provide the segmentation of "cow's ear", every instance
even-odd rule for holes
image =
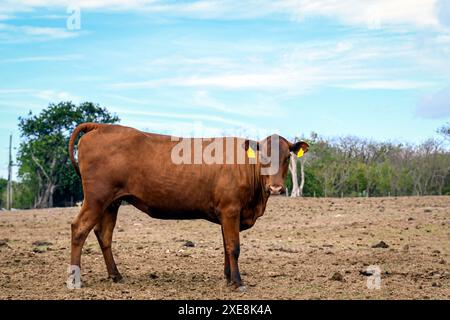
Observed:
[[[298,141],[290,146],[290,151],[294,153],[299,157],[302,157],[304,153],[308,152],[309,148],[309,144],[303,141]]]
[[[255,152],[259,150],[259,144],[258,142],[249,140],[245,140],[244,144],[244,148],[249,158],[256,158],[256,154]]]
[[[244,147],[245,151],[248,151],[250,148],[255,151],[259,151],[260,149],[260,147],[259,142],[254,141],[246,139],[244,143]]]

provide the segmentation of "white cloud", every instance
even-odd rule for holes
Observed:
[[[418,105],[417,111],[418,115],[427,118],[443,118],[450,117],[450,86],[448,86],[432,94],[426,96],[422,98]]]
[[[78,102],[82,99],[81,98],[64,91],[44,90],[34,93],[34,96],[41,99],[46,101],[56,103],[54,102],[67,101]]]
[[[61,39],[68,38],[76,36],[76,32],[71,32],[63,28],[40,27],[24,26],[19,27],[19,29],[23,31],[24,34],[36,37],[41,37],[55,39]]]
[[[121,81],[106,86],[110,88],[125,90],[171,87],[194,88],[199,91],[213,89],[258,91],[269,90],[273,93],[278,92],[284,95],[294,95],[303,94],[326,87],[333,87],[357,89],[385,89],[398,90],[427,89],[449,79],[450,75],[442,72],[450,67],[444,46],[440,50],[436,50],[436,41],[428,45],[418,44],[414,35],[404,34],[387,39],[370,33],[362,33],[340,40],[313,41],[294,44],[290,43],[279,45],[271,52],[259,55],[260,59],[251,59],[244,54],[235,59],[220,57],[195,57],[193,64],[185,63],[181,69],[177,62],[171,64],[169,60],[156,59],[153,65],[164,65],[163,73],[158,73],[152,68],[139,70],[140,81]],[[189,57],[173,59],[177,61],[192,61]],[[218,62],[218,67],[210,61]],[[176,74],[168,77],[167,74]],[[146,63],[150,66],[151,62]]]
[[[57,91],[48,89],[48,90],[31,89],[27,88],[13,88],[9,89],[0,89],[0,96],[15,96],[19,95],[22,98],[28,96],[44,100],[49,103],[51,102],[68,101],[78,102],[82,99],[74,95],[65,91]]]
[[[382,80],[378,81],[374,80],[372,81],[366,81],[356,82],[348,84],[336,85],[336,87],[351,89],[356,89],[365,90],[374,89],[395,90],[423,89],[427,87],[431,87],[435,85],[434,83],[421,81],[396,80]]]
[[[450,34],[441,34],[443,35],[439,35],[435,38],[435,42],[439,45],[441,45],[450,44]]]
[[[228,89],[253,89],[276,88],[288,87],[294,84],[295,80],[295,74],[288,74],[276,71],[267,71],[269,72],[253,73],[224,74],[213,76],[195,76],[170,80],[168,83],[172,85],[191,87],[216,87]]]
[[[146,0],[24,0],[15,1],[6,0],[6,4],[0,7],[0,14],[18,11],[29,11],[33,9],[42,7],[65,8],[69,5],[75,3],[84,10],[128,10],[141,13],[154,13],[198,18],[203,19],[249,19],[271,15],[284,15],[297,20],[302,20],[309,17],[322,16],[336,19],[342,23],[349,25],[356,25],[374,28],[388,26],[412,26],[422,28],[437,28],[447,23],[448,14],[443,13],[447,7],[444,0],[309,0],[253,0],[238,2],[231,0],[203,0],[178,2],[174,1]]]
[[[450,2],[447,0],[436,0],[436,5],[435,5],[437,16],[441,25],[448,27],[450,27]]]
[[[267,70],[263,72],[248,73],[244,72],[238,73],[227,73],[208,76],[199,75],[182,77],[151,79],[153,80],[130,82],[120,82],[109,85],[110,88],[117,89],[145,89],[161,87],[177,87],[200,88],[214,88],[240,90],[273,89],[282,89],[295,88],[299,81],[297,73],[285,73],[275,70]]]
[[[205,108],[205,110],[213,110],[225,113],[249,117],[258,118],[271,117],[271,118],[284,116],[285,115],[283,111],[274,100],[265,98],[263,102],[253,99],[251,106],[245,103],[235,102],[231,105],[211,96],[207,91],[199,90],[194,93],[192,104],[198,107]]]
[[[155,117],[163,118],[180,119],[195,121],[199,121],[214,122],[237,126],[245,126],[246,124],[240,121],[238,121],[221,116],[214,115],[200,114],[177,113],[173,112],[160,112],[156,111],[134,110],[126,110],[123,108],[113,107],[108,109],[119,114],[125,114],[127,115]]]
[[[8,24],[4,24],[0,23],[0,41],[17,43],[18,42],[50,40],[61,39],[65,39],[74,37],[78,36],[81,32],[72,32],[67,30],[63,28],[49,27],[39,27],[24,25],[26,26],[19,26]]]
[[[4,14],[0,14],[0,21],[5,20],[9,20],[14,18],[15,17],[10,15]]]
[[[173,120],[169,121],[165,120],[158,121],[153,119],[151,120],[136,120],[123,115],[123,117],[120,124],[148,132],[156,132],[162,134],[171,135],[177,137],[200,137],[204,138],[213,137],[242,137],[259,140],[279,131],[271,128],[261,128],[247,123],[245,126],[238,126],[222,128],[200,121],[177,121]]]
[[[435,7],[435,0],[378,0],[376,1],[368,0],[288,0],[282,0],[281,6],[293,13],[298,19],[304,19],[311,16],[324,16],[337,19],[343,23],[351,25],[362,25],[371,28],[375,28],[393,25],[410,25],[420,27],[437,27],[439,22],[436,16]]]
[[[68,55],[50,56],[26,56],[0,60],[0,63],[22,62],[48,62],[65,61],[69,61],[78,60],[83,58],[83,55],[79,54],[66,54]]]

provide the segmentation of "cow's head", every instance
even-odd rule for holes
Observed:
[[[246,151],[250,150],[254,152],[258,162],[261,164],[261,174],[265,189],[271,194],[280,194],[285,192],[284,181],[288,171],[291,153],[298,154],[301,149],[303,154],[308,151],[309,147],[308,143],[301,141],[293,143],[278,135],[272,135],[259,142],[247,140],[245,144]]]

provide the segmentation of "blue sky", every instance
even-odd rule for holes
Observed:
[[[436,135],[436,129],[450,120],[450,0],[350,0],[210,1],[82,0],[78,1],[50,0],[0,0],[0,176],[6,177],[8,137],[13,132],[15,147],[19,144],[18,117],[26,115],[29,111],[38,112],[50,103],[64,100],[96,102],[119,115],[122,124],[153,132],[215,136],[225,134],[245,135],[255,137],[276,132],[286,137],[307,136],[313,131],[326,136],[354,135],[379,140],[407,141],[416,144]],[[80,10],[81,29],[68,29],[67,22],[74,8]]]

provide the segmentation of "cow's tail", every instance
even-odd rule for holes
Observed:
[[[74,154],[74,145],[76,140],[78,136],[81,132],[86,133],[87,133],[100,127],[100,125],[95,123],[82,123],[75,128],[70,138],[69,145],[69,151],[70,159],[75,170],[78,176],[82,177],[81,176],[80,170],[77,162],[76,161]]]

